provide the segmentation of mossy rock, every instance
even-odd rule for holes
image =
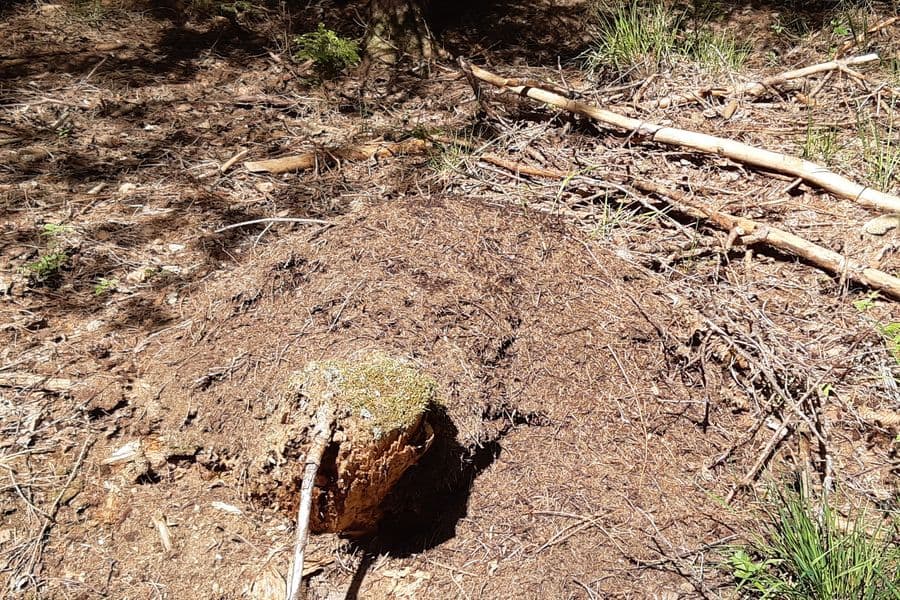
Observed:
[[[382,503],[402,475],[421,458],[433,441],[433,431],[426,418],[428,408],[435,400],[436,383],[409,362],[381,354],[373,354],[359,360],[331,360],[311,362],[288,382],[290,393],[298,395],[304,412],[311,417],[325,402],[333,405],[336,415],[333,439],[325,454],[316,479],[310,528],[313,533],[334,532],[350,535],[365,534],[375,529],[382,513]]]

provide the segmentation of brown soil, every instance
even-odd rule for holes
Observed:
[[[37,598],[279,598],[290,559],[300,471],[309,440],[309,419],[285,390],[291,375],[312,360],[339,359],[374,351],[408,359],[438,383],[438,401],[425,416],[434,441],[382,505],[380,528],[361,537],[313,536],[309,548],[310,598],[474,598],[721,597],[734,593],[726,569],[716,569],[723,545],[754,533],[754,491],[787,477],[820,487],[825,474],[835,474],[847,505],[864,501],[888,514],[896,508],[896,364],[876,326],[900,319],[894,304],[877,299],[858,310],[868,291],[765,248],[722,250],[725,236],[654,204],[597,193],[598,181],[534,181],[479,162],[475,150],[319,165],[321,169],[272,177],[219,166],[246,147],[248,161],[400,136],[414,129],[440,130],[514,159],[620,181],[623,173],[643,173],[701,193],[710,204],[785,227],[889,271],[900,268],[895,237],[875,238],[858,233],[869,214],[850,203],[726,162],[667,149],[629,145],[629,138],[522,103],[477,104],[465,79],[447,65],[425,78],[400,70],[387,81],[317,81],[299,72],[279,43],[286,31],[309,31],[322,16],[317,9],[294,15],[273,10],[214,18],[160,8],[139,12],[100,2],[0,8],[0,179],[3,217],[0,266],[0,572],[10,593]],[[554,57],[576,55],[587,32],[573,29],[587,8],[539,3],[445,15],[437,31],[447,47],[510,65],[526,55],[548,66],[507,74],[559,80]],[[744,104],[734,120],[720,119],[712,106],[648,116],[799,154],[809,117],[791,100]],[[778,54],[792,59],[767,72],[762,49],[748,68],[765,74],[816,61],[829,45],[821,36]],[[817,119],[846,122],[848,79],[824,89]],[[644,98],[699,86],[701,76],[685,69],[641,87]],[[772,10],[760,8],[729,14],[770,42]],[[266,217],[312,217],[330,225],[266,223],[216,232],[221,226]],[[567,66],[566,83],[582,89],[617,88]],[[65,257],[60,270],[38,278],[28,266],[55,252]],[[760,454],[781,422],[792,432],[770,455]],[[760,458],[763,471],[724,502]],[[595,92],[604,103],[627,103],[619,91]],[[850,175],[864,167],[848,161],[836,167]],[[888,30],[882,51],[900,53]],[[530,39],[519,39],[529,23],[542,23]]]

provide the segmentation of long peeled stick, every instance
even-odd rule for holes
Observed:
[[[331,438],[331,432],[334,419],[334,409],[330,402],[326,402],[318,409],[313,434],[312,444],[307,454],[301,486],[301,494],[296,525],[296,530],[294,554],[286,591],[286,600],[299,600],[303,573],[304,553],[308,532],[312,501],[312,495],[316,475],[326,448]]]
[[[562,109],[591,118],[605,124],[634,133],[636,138],[722,156],[738,162],[748,164],[797,177],[836,196],[852,200],[865,207],[890,212],[900,212],[900,197],[860,185],[815,163],[784,154],[755,147],[733,140],[696,132],[649,123],[581,102],[569,99],[557,93],[504,78],[478,67],[461,61],[463,68],[468,69],[475,78],[513,93],[531,98]]]

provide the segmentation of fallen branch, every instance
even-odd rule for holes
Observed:
[[[815,163],[781,153],[758,148],[733,140],[681,129],[663,126],[628,117],[591,105],[570,99],[539,87],[524,85],[499,76],[461,60],[462,69],[470,69],[474,77],[511,93],[528,97],[565,110],[591,118],[599,122],[629,132],[631,138],[646,140],[663,144],[688,148],[704,153],[726,157],[732,160],[800,178],[837,196],[855,201],[863,206],[889,212],[900,212],[900,197],[860,185]]]
[[[412,138],[398,142],[391,142],[371,143],[349,146],[328,150],[318,151],[261,161],[248,161],[243,164],[248,171],[256,173],[265,172],[274,174],[309,169],[345,160],[350,161],[360,161],[374,158],[379,159],[402,155],[423,153],[432,147],[426,140]]]
[[[900,279],[880,270],[868,267],[857,261],[780,229],[755,221],[715,210],[691,199],[681,192],[648,181],[632,180],[629,184],[639,190],[653,194],[670,204],[681,213],[694,218],[706,220],[729,233],[729,245],[739,240],[747,245],[763,244],[799,257],[829,272],[881,291],[900,300]],[[563,179],[573,176],[563,171],[537,168],[487,155],[479,159],[518,173],[532,174],[550,178]]]
[[[334,408],[330,402],[326,402],[318,409],[313,434],[312,444],[307,454],[301,486],[301,492],[297,515],[295,545],[292,565],[288,579],[289,583],[286,596],[286,600],[298,600],[303,574],[304,551],[307,538],[315,479],[318,470],[325,450],[331,438],[334,419]]]
[[[836,57],[840,57],[849,50],[859,43],[862,43],[867,35],[873,34],[897,21],[900,17],[895,16],[889,17],[874,25],[865,32],[857,35],[843,44],[836,53]]]
[[[754,98],[761,96],[767,91],[792,80],[799,79],[823,72],[838,70],[842,67],[849,67],[879,60],[879,56],[874,53],[840,60],[835,60],[785,72],[754,82],[749,82],[742,85],[729,88],[717,88],[711,87],[687,93],[675,94],[644,103],[640,106],[647,109],[658,108],[666,108],[674,106],[699,102],[709,97],[727,97],[740,96]]]
[[[669,202],[686,213],[706,219],[724,230],[734,234],[745,243],[754,243],[767,245],[800,257],[815,265],[833,273],[900,299],[900,279],[880,270],[868,267],[860,262],[783,230],[749,219],[714,210],[690,199],[681,192],[647,181],[635,181],[631,183],[637,189],[654,194]]]

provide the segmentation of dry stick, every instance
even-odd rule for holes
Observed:
[[[66,392],[73,386],[73,382],[69,379],[48,376],[21,372],[13,372],[11,373],[0,373],[0,387],[31,388],[58,393]]]
[[[245,148],[246,149],[242,149],[220,166],[220,172],[223,173],[227,172],[234,164],[245,156],[250,150]]]
[[[835,60],[785,72],[757,81],[729,88],[706,88],[691,92],[675,94],[641,104],[642,108],[648,109],[657,108],[666,108],[674,106],[699,102],[709,96],[748,96],[754,98],[761,96],[768,90],[792,80],[804,78],[819,73],[879,60],[879,56],[874,53],[840,60]]]
[[[261,161],[249,161],[244,163],[245,168],[251,172],[283,173],[287,172],[310,169],[329,160],[340,160],[359,161],[374,158],[385,158],[407,154],[425,153],[431,146],[428,141],[416,138],[411,138],[398,142],[376,142],[356,145],[322,151],[318,151]]]
[[[681,192],[647,181],[632,181],[631,185],[636,189],[654,194],[686,215],[708,221],[748,243],[761,243],[803,258],[811,263],[839,276],[845,276],[856,282],[881,291],[900,300],[900,279],[877,269],[870,268],[857,261],[785,231],[748,219],[717,211],[691,199]],[[552,178],[566,178],[572,175],[560,170],[529,167],[520,163],[486,155],[479,158],[517,173],[523,173]]]
[[[215,233],[220,233],[232,229],[245,226],[263,223],[273,223],[277,222],[310,224],[333,225],[333,222],[318,219],[306,218],[273,217],[271,218],[264,218],[245,221],[229,225],[216,230]]]
[[[788,418],[781,426],[777,428],[751,468],[744,477],[727,495],[725,499],[725,504],[730,504],[739,491],[751,485],[769,458],[775,446],[785,439],[790,432],[792,427],[791,422],[792,418]]]
[[[714,210],[690,199],[683,193],[651,182],[635,181],[631,184],[636,188],[656,195],[682,209],[687,214],[707,219],[725,231],[736,232],[739,237],[749,236],[749,241],[767,245],[800,257],[832,273],[843,276],[874,289],[882,291],[896,299],[900,299],[900,279],[880,270],[868,267],[858,261],[806,240],[789,232],[749,219]]]
[[[875,190],[858,184],[815,163],[784,154],[755,147],[733,140],[681,129],[666,127],[621,115],[598,107],[574,100],[541,88],[526,85],[504,78],[461,60],[463,69],[470,69],[474,77],[515,94],[528,97],[565,110],[591,118],[599,122],[630,132],[636,137],[663,144],[688,148],[704,153],[723,156],[735,161],[798,177],[837,196],[855,201],[863,206],[890,212],[900,212],[900,197]]]
[[[575,174],[556,169],[550,169],[527,165],[520,162],[508,160],[492,154],[484,154],[477,158],[484,162],[509,170],[517,175],[522,174],[530,176],[550,178],[553,179],[565,179],[574,176]]]
[[[295,545],[292,565],[288,579],[289,583],[286,596],[286,600],[298,600],[303,574],[304,551],[307,538],[312,502],[312,494],[317,473],[325,450],[331,438],[334,419],[334,408],[330,401],[324,403],[317,411],[312,443],[306,457],[296,524],[296,532]]]
[[[86,457],[88,452],[96,440],[95,438],[88,438],[84,442],[77,458],[64,484],[56,496],[48,512],[41,511],[46,518],[36,539],[36,545],[32,552],[28,567],[28,576],[33,578],[37,564],[42,558],[44,549],[44,545],[52,527],[56,522],[56,518],[60,508],[64,495],[74,480]]]
[[[852,39],[846,42],[840,47],[836,53],[836,57],[839,57],[849,50],[855,45],[864,41],[866,35],[870,35],[896,22],[900,17],[895,16],[889,17],[874,25],[863,34],[859,34]]]

